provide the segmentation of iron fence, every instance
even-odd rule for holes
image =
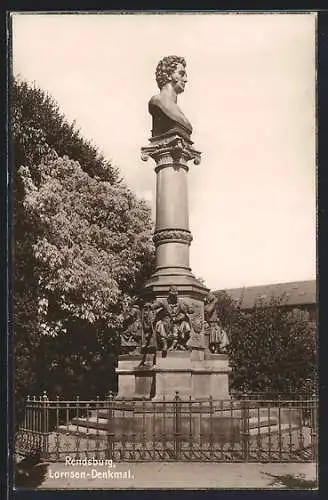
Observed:
[[[259,399],[254,395],[246,394],[224,400],[216,400],[211,397],[203,400],[194,400],[182,397],[177,393],[173,399],[139,400],[118,400],[111,395],[105,400],[60,400],[49,400],[46,394],[39,398],[27,398],[25,420],[16,435],[16,452],[22,455],[39,454],[41,460],[54,461],[109,459],[116,461],[189,461],[252,462],[317,461],[317,396],[306,399]]]

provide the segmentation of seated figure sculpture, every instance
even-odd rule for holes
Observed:
[[[189,339],[191,330],[191,325],[189,315],[193,313],[192,308],[178,297],[178,291],[173,285],[169,290],[167,299],[159,299],[153,304],[153,308],[156,310],[155,329],[160,339],[162,350],[165,356],[167,350],[187,350],[187,343]]]
[[[192,132],[192,126],[177,104],[177,96],[184,91],[187,80],[186,66],[186,62],[183,57],[173,56],[166,56],[158,64],[156,70],[156,81],[160,90],[159,94],[152,97],[149,102],[148,107],[150,113],[153,119],[152,136],[156,136],[167,132],[175,128],[179,128],[183,132],[189,137]]]

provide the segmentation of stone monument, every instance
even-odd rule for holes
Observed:
[[[156,269],[141,294],[144,305],[140,314],[142,334],[129,335],[125,342],[142,337],[141,348],[120,356],[117,372],[119,377],[119,398],[152,398],[172,397],[178,389],[180,395],[197,399],[212,397],[223,398],[228,397],[228,375],[230,370],[226,354],[218,353],[217,349],[211,353],[209,349],[209,336],[204,336],[204,303],[209,291],[192,273],[189,261],[189,253],[192,237],[189,226],[188,187],[187,178],[190,161],[199,166],[202,154],[194,148],[191,138],[192,126],[177,104],[177,97],[184,91],[187,80],[186,63],[184,57],[168,56],[159,61],[156,70],[156,81],[160,92],[150,99],[148,106],[152,121],[150,144],[141,149],[142,159],[146,162],[149,158],[155,161],[156,185],[156,221],[153,239],[156,250]],[[130,330],[134,330],[140,319],[136,309],[133,313],[137,323]]]
[[[113,404],[95,416],[78,418],[73,421],[78,427],[72,432],[79,433],[85,428],[90,436],[96,432],[89,432],[92,427],[105,434],[106,441],[109,435],[116,436],[126,446],[131,438],[134,447],[127,449],[128,453],[135,453],[136,437],[145,449],[150,443],[162,451],[168,450],[170,456],[183,445],[190,450],[195,443],[212,445],[219,442],[222,454],[224,443],[248,442],[246,428],[258,437],[262,428],[268,430],[268,419],[265,415],[255,431],[251,415],[242,409],[242,403],[237,401],[232,406],[229,397],[228,379],[230,368],[225,350],[228,339],[219,322],[216,297],[192,274],[189,262],[189,252],[192,236],[189,227],[187,177],[189,170],[188,162],[200,165],[200,152],[195,149],[191,140],[192,126],[178,106],[177,95],[183,92],[187,81],[186,63],[183,57],[169,56],[162,59],[156,68],[156,79],[160,93],[149,100],[149,111],[152,117],[152,134],[149,145],[142,148],[142,159],[154,159],[156,178],[156,224],[153,238],[156,250],[156,269],[138,299],[132,305],[125,319],[124,331],[121,338],[121,353],[117,368],[119,391]],[[143,400],[151,400],[155,403],[147,406]],[[219,404],[213,404],[213,400],[220,400]],[[67,433],[67,426],[63,426],[63,432]],[[260,409],[256,407],[255,411],[258,416]]]

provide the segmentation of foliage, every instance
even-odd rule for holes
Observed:
[[[115,374],[115,368],[117,364],[117,343],[114,335],[109,335],[107,330],[99,323],[89,328],[85,321],[77,321],[71,324],[68,333],[61,332],[54,338],[42,337],[46,340],[43,351],[47,371],[47,375],[42,389],[47,390],[48,397],[52,399],[59,395],[61,399],[75,399],[78,395],[84,399],[94,399],[98,395],[102,400],[110,391],[117,391],[117,378]]]
[[[83,171],[80,165],[66,157],[62,158],[53,153],[46,156],[41,164],[33,169],[38,172],[39,184],[34,183],[28,167],[21,167],[20,171],[25,189],[24,206],[26,217],[35,236],[32,248],[38,280],[38,298],[39,332],[53,338],[43,342],[43,372],[48,374],[42,387],[70,398],[79,393],[85,397],[94,397],[95,393],[103,394],[110,389],[115,389],[114,371],[119,332],[131,300],[151,272],[153,260],[153,247],[151,241],[151,227],[150,210],[143,202],[139,201],[127,187],[122,184],[112,185],[108,182],[93,178]]]
[[[14,323],[13,333],[11,339],[11,348],[14,372],[13,385],[15,399],[14,414],[14,423],[17,424],[22,418],[24,414],[24,400],[28,394],[39,394],[38,378],[38,370],[39,366],[37,356],[41,338],[38,334],[38,325],[37,304],[35,294],[35,288],[31,284],[30,276],[25,276],[26,282],[23,275],[19,284],[22,289],[18,290],[18,284],[15,290],[16,295],[12,301],[12,310],[11,312]]]
[[[230,364],[232,368],[231,387],[236,390],[250,392],[261,392],[270,394],[307,393],[315,391],[316,371],[316,329],[314,324],[310,322],[307,312],[297,309],[290,310],[286,306],[285,297],[273,298],[267,301],[258,300],[253,309],[247,312],[241,310],[240,305],[235,303],[232,298],[223,293],[219,297],[218,311],[223,327],[227,329],[230,341],[229,350]]]
[[[217,306],[217,310],[218,316],[221,326],[225,329],[229,330],[232,324],[237,320],[241,313],[240,302],[233,298],[225,291],[220,291],[215,293],[215,295],[218,299]]]
[[[98,151],[96,147],[82,137],[74,122],[68,123],[55,100],[46,92],[35,85],[31,85],[24,81],[13,79],[11,90],[11,111],[12,151],[16,167],[22,165],[31,167],[31,175],[33,176],[33,166],[40,164],[41,158],[53,148],[59,156],[67,156],[79,162],[83,170],[93,177],[97,176],[102,180],[115,184],[120,182],[119,170],[111,165]]]
[[[132,192],[122,184],[112,186],[109,182],[92,178],[82,170],[80,164],[66,157],[60,158],[53,154],[47,156],[37,168],[39,172],[39,186],[34,184],[28,167],[21,167],[20,172],[23,179],[25,190],[24,207],[30,224],[34,229],[36,237],[33,248],[39,279],[38,294],[42,300],[44,321],[40,324],[44,329],[44,333],[54,335],[64,327],[62,319],[85,320],[91,324],[100,321],[114,331],[121,327],[124,312],[130,301],[130,297],[136,293],[136,288],[141,285],[145,277],[145,267],[152,257],[150,210],[144,203],[136,199]]]

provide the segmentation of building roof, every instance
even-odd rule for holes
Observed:
[[[257,299],[261,299],[268,300],[272,297],[279,297],[284,294],[286,299],[286,305],[290,306],[307,305],[316,303],[316,280],[304,281],[294,282],[256,286],[223,290],[236,300],[242,300],[241,305],[241,309],[249,309],[253,307]]]

